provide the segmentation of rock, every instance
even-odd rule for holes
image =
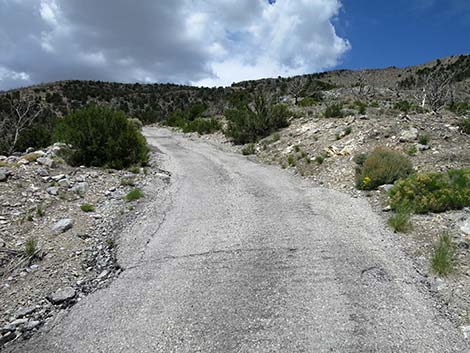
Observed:
[[[25,331],[29,331],[34,329],[40,325],[41,323],[40,321],[32,320],[28,322],[23,326],[23,330]]]
[[[57,187],[51,187],[47,188],[47,193],[51,195],[56,196],[59,194],[59,188]]]
[[[55,234],[59,234],[63,233],[72,228],[74,224],[74,220],[72,219],[61,219],[61,220],[54,224],[54,225],[52,228],[53,233]]]
[[[157,173],[156,176],[157,177],[166,182],[169,182],[171,178],[167,174],[161,173]]]
[[[72,185],[71,181],[66,177],[67,178],[64,178],[58,181],[59,186],[63,187],[68,188]]]
[[[12,174],[10,170],[6,168],[0,168],[0,182],[6,182],[8,178]]]
[[[386,206],[381,210],[384,212],[388,212],[392,211],[392,209],[390,205]]]
[[[56,305],[68,301],[72,299],[76,296],[76,292],[73,288],[69,287],[68,287],[61,290],[55,292],[49,295],[47,298],[51,303]]]
[[[466,339],[470,338],[470,325],[465,325],[467,326],[461,326],[460,328],[463,334]]]
[[[104,271],[100,273],[100,275],[96,278],[99,280],[105,278],[109,273],[109,271],[108,270],[104,270]]]
[[[22,319],[17,319],[9,323],[9,325],[10,325],[16,328],[17,327],[24,324],[28,322],[28,319],[24,318],[20,318]]]
[[[410,142],[415,141],[418,137],[419,132],[417,128],[412,127],[408,130],[402,131],[399,138],[400,142]]]
[[[37,174],[42,177],[44,177],[49,176],[49,172],[46,169],[42,168],[38,168],[37,170]]]
[[[89,188],[89,184],[85,182],[80,182],[71,189],[71,191],[81,196],[85,195]]]
[[[387,193],[395,186],[392,184],[383,184],[385,185],[380,185],[378,188],[378,189]]]
[[[13,332],[7,332],[6,334],[0,337],[0,346],[1,346],[11,341],[16,338],[16,334]]]
[[[429,145],[417,144],[416,146],[419,151],[423,151],[431,149],[430,148],[430,146]]]
[[[18,319],[28,315],[34,312],[37,309],[34,307],[26,307],[18,309],[13,316]]]
[[[4,240],[2,239],[0,239],[0,248],[2,248],[6,246],[6,244]]]
[[[435,283],[435,287],[436,291],[441,291],[447,288],[447,285],[445,281],[441,278],[436,278]]]
[[[56,164],[54,160],[50,158],[46,157],[41,157],[37,159],[37,162],[41,165],[46,166],[50,168],[55,168],[56,166]]]
[[[57,174],[59,175],[52,176],[51,179],[57,182],[65,178],[66,176],[63,174]]]
[[[460,225],[460,230],[467,235],[470,235],[470,218],[469,218]]]

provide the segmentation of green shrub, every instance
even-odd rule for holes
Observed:
[[[137,200],[143,197],[144,195],[144,194],[141,189],[136,188],[129,192],[124,198],[127,202],[129,202]]]
[[[390,192],[391,204],[392,208],[397,209],[404,207],[410,207],[415,213],[442,212],[447,210],[458,209],[470,206],[470,169],[462,169],[458,170],[450,170],[446,173],[423,173],[411,175],[406,179],[398,181],[394,187]]]
[[[363,163],[356,168],[356,185],[359,189],[368,190],[376,189],[379,186],[385,184],[390,184],[401,178],[407,177],[409,175],[414,171],[410,160],[405,156],[395,151],[383,148],[378,148],[373,151]]]
[[[202,135],[207,134],[211,134],[221,129],[221,124],[217,119],[213,118],[209,119],[203,118],[197,118],[192,121],[186,122],[182,128],[184,132],[188,133],[189,132],[196,132]]]
[[[358,111],[359,115],[360,113],[361,115],[366,114],[368,105],[366,102],[359,101],[355,101],[354,104],[354,105]]]
[[[454,268],[453,260],[454,256],[454,247],[451,241],[449,234],[444,234],[440,236],[440,238],[435,246],[433,255],[431,261],[431,267],[434,272],[440,275],[446,275],[452,272]]]
[[[128,168],[129,171],[134,174],[139,174],[140,172],[140,167],[136,166],[131,166],[133,167]]]
[[[243,155],[251,155],[256,153],[255,144],[251,143],[243,147],[242,152]]]
[[[140,119],[136,118],[129,118],[129,121],[133,127],[140,131],[143,128],[143,124]]]
[[[148,159],[148,148],[145,139],[139,131],[132,125],[124,114],[104,107],[89,106],[64,117],[58,124],[54,133],[54,139],[71,145],[72,149],[67,157],[69,162],[74,165],[99,166],[121,169],[134,165],[146,163]]]
[[[253,109],[247,105],[233,109],[229,109],[224,113],[228,121],[228,125],[225,134],[232,139],[234,143],[239,144],[253,143],[277,130],[288,126],[288,117],[292,115],[285,105],[278,105],[270,106],[263,97],[256,97]]]
[[[406,209],[402,209],[404,210],[400,210],[389,218],[388,221],[388,225],[395,231],[404,233],[412,229],[411,223],[410,220],[411,216],[411,212]]]
[[[466,118],[464,119],[463,119],[460,125],[460,127],[463,133],[470,134],[470,118]]]
[[[323,164],[324,160],[325,162],[325,157],[321,155],[320,155],[316,157],[315,156],[315,160],[319,165]]]
[[[279,133],[277,132],[273,134],[271,138],[270,143],[273,143],[279,141],[281,137]]]
[[[295,156],[291,154],[292,155],[289,155],[287,160],[289,165],[291,166],[295,166],[296,165]]]
[[[26,257],[30,257],[34,256],[38,248],[38,243],[36,239],[34,238],[30,238],[26,240],[25,244],[25,248],[24,252],[26,256]]]
[[[95,210],[95,206],[91,204],[87,203],[80,205],[80,209],[84,212],[88,213],[90,212],[94,212]]]
[[[412,106],[413,105],[409,102],[405,100],[401,100],[396,103],[395,102],[394,108],[401,111],[405,113],[407,113],[411,110]]]
[[[430,135],[428,134],[422,134],[418,136],[418,140],[419,144],[424,145],[428,145],[430,141]]]
[[[304,97],[298,104],[299,106],[304,107],[309,107],[314,106],[318,104],[318,101],[315,99],[311,97]]]
[[[328,106],[327,107],[324,113],[324,117],[327,118],[342,118],[343,116],[342,108],[343,108],[342,104],[340,103],[335,103]]]
[[[362,167],[365,161],[368,159],[369,155],[366,153],[362,153],[357,155],[353,158],[353,160],[357,165],[358,167]]]
[[[458,115],[463,115],[469,112],[470,112],[470,103],[466,102],[452,102],[448,107],[449,110]]]
[[[406,153],[410,156],[414,156],[416,155],[418,151],[417,146],[413,144],[414,145],[409,145],[407,149],[406,148]]]

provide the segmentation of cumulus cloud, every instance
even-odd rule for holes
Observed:
[[[90,79],[126,82],[172,82],[202,85],[228,85],[235,81],[271,76],[298,74],[315,71],[335,66],[342,54],[350,48],[348,41],[338,37],[331,20],[337,16],[341,6],[339,0],[167,0],[131,2],[127,0],[82,0],[78,1],[52,0],[0,0],[0,90],[35,83],[67,79]]]

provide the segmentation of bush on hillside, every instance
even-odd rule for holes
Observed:
[[[413,167],[411,161],[404,155],[395,151],[383,148],[377,148],[364,160],[357,158],[363,164],[358,164],[356,171],[356,185],[359,189],[368,190],[372,190],[383,184],[390,184],[401,178],[405,178],[413,172]]]
[[[404,113],[407,113],[412,109],[413,105],[409,102],[405,100],[401,100],[396,103],[395,102],[394,108]]]
[[[343,110],[342,112],[343,105],[340,103],[335,103],[328,106],[327,107],[324,113],[324,117],[327,118],[342,118],[343,116]]]
[[[196,132],[202,135],[205,134],[210,134],[220,130],[221,126],[220,122],[214,118],[209,119],[205,118],[196,118],[195,120],[185,123],[182,128],[184,132]]]
[[[391,204],[392,208],[397,209],[405,207],[410,207],[415,213],[442,212],[447,210],[458,209],[470,206],[470,169],[462,169],[458,170],[450,170],[446,173],[422,173],[413,175],[403,180],[398,181],[394,187],[390,192]]]
[[[463,119],[460,125],[460,127],[462,131],[463,132],[470,135],[470,118],[467,118]]]
[[[207,105],[200,103],[198,103],[185,110],[178,110],[169,115],[164,121],[165,125],[178,128],[182,130],[187,133],[192,132],[197,132],[200,134],[210,134],[220,130],[221,126],[220,122],[214,118],[209,119],[202,116],[207,109]]]
[[[144,137],[122,112],[114,111],[108,108],[95,106],[89,106],[72,113],[65,117],[58,123],[54,133],[55,141],[63,142],[72,146],[70,153],[67,158],[72,165],[103,166],[119,169],[146,163],[148,159],[148,148]]]
[[[228,121],[228,125],[225,134],[229,137],[233,139],[234,143],[239,144],[254,143],[276,131],[289,125],[287,120],[292,114],[285,105],[280,104],[274,105],[269,105],[263,97],[257,97],[252,108],[247,105],[234,109],[229,109],[224,113]]]

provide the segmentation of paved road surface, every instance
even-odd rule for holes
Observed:
[[[439,352],[462,352],[464,340],[457,329],[437,311],[409,261],[394,243],[393,238],[365,201],[312,185],[275,167],[257,164],[240,155],[223,152],[209,144],[192,141],[162,129],[147,128],[145,132],[151,144],[157,146],[168,156],[167,167],[173,174],[171,201],[166,211],[156,212],[123,238],[120,253],[122,263],[127,269],[111,286],[88,297],[74,307],[69,315],[48,334],[30,341],[26,346],[15,348],[19,352],[127,352]],[[130,240],[152,235],[149,243]]]

